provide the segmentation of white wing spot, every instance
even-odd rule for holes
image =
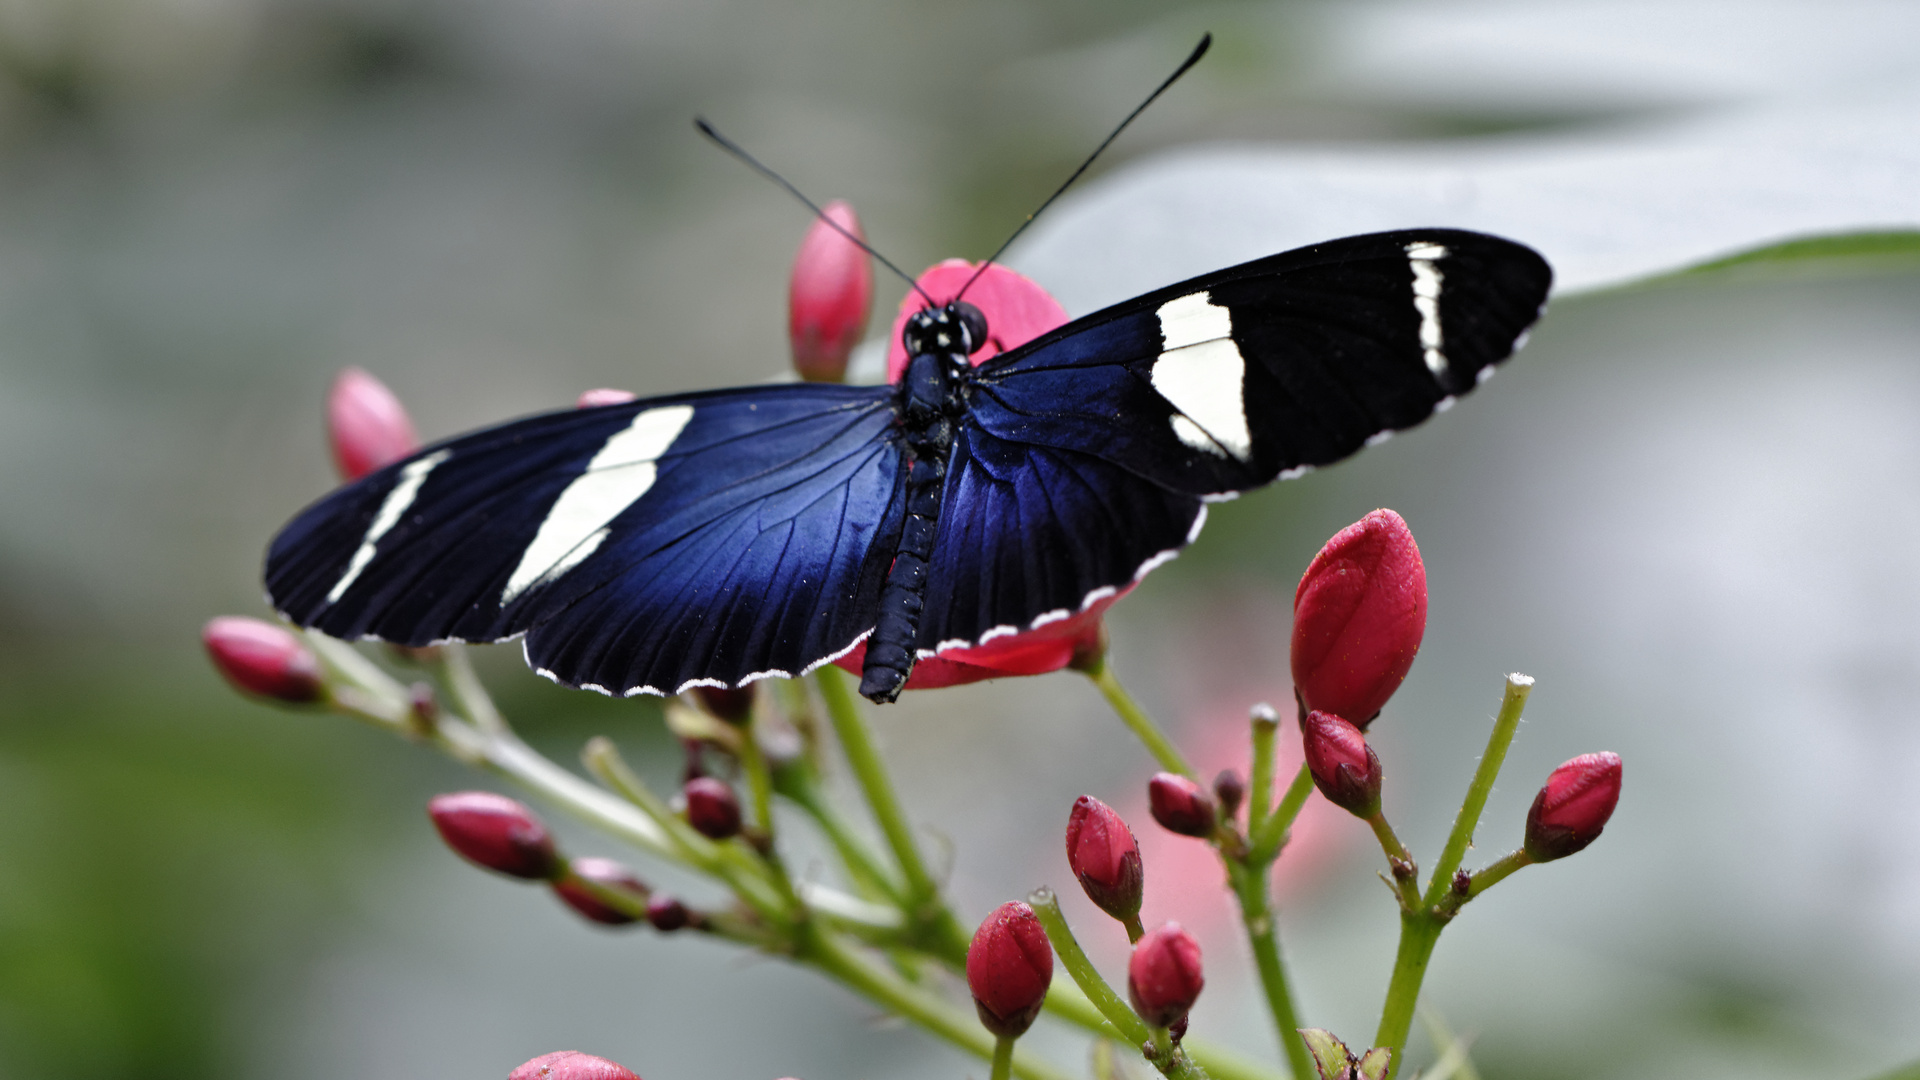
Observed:
[[[400,522],[415,500],[430,473],[450,457],[450,451],[443,449],[404,466],[400,472],[400,478],[384,499],[361,543],[350,560],[347,570],[326,596],[330,605],[339,600],[373,559],[380,539]]]
[[[1404,246],[1413,274],[1413,302],[1420,319],[1419,335],[1425,364],[1436,378],[1444,377],[1447,369],[1447,359],[1442,351],[1443,337],[1439,305],[1444,276],[1436,263],[1449,254],[1447,247],[1436,243],[1417,241]]]
[[[1219,456],[1249,461],[1253,450],[1244,407],[1245,361],[1231,337],[1231,318],[1227,308],[1212,304],[1206,292],[1176,298],[1157,309],[1164,349],[1151,370],[1152,387],[1179,412],[1170,419],[1174,433],[1183,444]]]
[[[610,436],[580,474],[562,491],[503,588],[498,604],[503,608],[534,585],[557,577],[590,556],[605,539],[609,522],[648,492],[657,479],[656,461],[668,450],[694,415],[692,405],[654,407],[638,413],[627,427]]]

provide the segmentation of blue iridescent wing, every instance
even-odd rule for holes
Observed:
[[[974,425],[965,425],[958,435],[950,467],[916,648],[921,658],[1071,616],[1128,586],[1193,539],[1205,518],[1202,500],[1144,480],[1113,463],[1083,452],[1001,439]]]
[[[1343,238],[1291,251],[1173,285],[1076,321],[987,363],[976,380],[971,421],[1003,439],[1091,453],[1172,489],[1203,496],[1239,492],[1349,456],[1372,441],[1413,426],[1468,392],[1516,349],[1545,303],[1552,272],[1537,252],[1508,240],[1460,230],[1422,229]]]
[[[269,550],[266,575],[271,601],[293,622],[342,638],[373,638],[413,645],[449,640],[494,641],[525,633],[529,663],[560,682],[615,693],[672,693],[691,683],[737,684],[756,675],[796,673],[846,650],[869,629],[902,514],[900,455],[889,388],[780,385],[676,396],[528,418],[428,448],[321,500],[286,527]]]
[[[1134,582],[1194,539],[1204,520],[1203,500],[1218,499],[1340,459],[1389,434],[1417,424],[1472,388],[1512,353],[1542,308],[1552,276],[1533,250],[1499,238],[1455,230],[1426,229],[1333,240],[1209,274],[1087,316],[985,363],[974,376],[945,496],[918,646],[922,656],[1070,615]]]

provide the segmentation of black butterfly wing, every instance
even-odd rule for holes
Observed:
[[[345,639],[369,637],[413,645],[445,640],[494,641],[525,633],[528,662],[559,681],[612,693],[673,692],[700,681],[734,686],[757,675],[796,673],[848,649],[869,629],[903,514],[902,473],[890,388],[780,385],[684,395],[534,417],[440,444],[330,495],[288,524],[269,550],[266,575],[271,600],[290,620]]]
[[[1193,540],[1204,521],[1204,499],[1225,497],[1344,457],[1388,433],[1415,425],[1474,386],[1512,351],[1542,309],[1551,271],[1533,250],[1498,238],[1456,230],[1430,229],[1345,238],[1287,252],[1172,286],[1083,318],[990,361],[976,373],[948,481],[918,650],[955,649],[1071,615],[1130,585]]]
[[[1373,440],[1417,424],[1472,388],[1512,353],[1545,304],[1552,271],[1534,250],[1496,237],[1456,230],[1422,229],[1343,238],[1276,255],[1162,289],[1081,319],[989,362],[975,380],[971,420],[1003,439],[1092,453],[1156,483],[1195,495],[1223,495],[1259,486],[1284,474],[1338,461]]]

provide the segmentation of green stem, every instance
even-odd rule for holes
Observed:
[[[863,840],[820,790],[810,768],[803,764],[781,771],[776,780],[776,789],[802,809],[830,841],[858,892],[869,898],[889,901],[896,905],[904,902],[903,893]]]
[[[1442,901],[1442,905],[1452,910],[1471,900],[1523,867],[1532,865],[1534,861],[1522,848],[1471,874],[1469,890],[1463,898],[1450,890],[1447,898]]]
[[[1403,908],[1399,946],[1374,1045],[1390,1049],[1389,1079],[1399,1072],[1422,985],[1436,943],[1458,903],[1446,904],[1452,893],[1452,878],[1465,854],[1517,728],[1534,680],[1526,675],[1510,674],[1507,678],[1502,707],[1446,843],[1419,906]]]
[[[815,675],[832,724],[854,776],[906,880],[909,897],[917,904],[932,900],[938,889],[922,858],[907,819],[847,683],[847,676],[831,664],[820,669]]]
[[[716,843],[688,826],[627,766],[610,739],[598,735],[588,742],[582,753],[583,764],[603,782],[642,811],[670,838],[680,861],[724,882],[745,902],[764,917],[776,923],[790,921],[796,914],[792,891],[780,880],[770,881],[768,865],[748,858],[734,846]]]
[[[1011,1075],[1013,1054],[1015,1039],[1010,1037],[999,1037],[996,1042],[992,1057],[991,1072],[991,1080],[1009,1080]]]
[[[1287,833],[1315,789],[1309,768],[1303,763],[1276,810],[1264,823],[1257,834],[1250,834],[1251,861],[1272,862],[1277,856]]]
[[[1281,1075],[1265,1065],[1227,1049],[1190,1036],[1182,1042],[1182,1051],[1216,1080],[1286,1080]],[[1099,1038],[1116,1042],[1126,1042],[1125,1038],[1079,990],[1072,981],[1054,981],[1046,1000],[1046,1012],[1085,1030]]]
[[[1085,672],[1095,684],[1119,717],[1143,744],[1164,770],[1197,780],[1193,770],[1178,750],[1117,680],[1108,661],[1103,658],[1085,668]]]
[[[481,732],[488,735],[504,734],[509,730],[508,725],[472,666],[470,655],[465,646],[455,643],[440,647],[440,666],[449,688],[461,709]]]
[[[1390,880],[1405,910],[1417,909],[1421,903],[1416,876],[1417,871],[1411,853],[1399,839],[1381,811],[1377,809],[1371,816],[1364,819],[1371,828],[1388,860],[1392,872]]]
[[[1252,714],[1252,751],[1247,832],[1250,837],[1256,835],[1273,810],[1272,800],[1275,766],[1275,746],[1279,720],[1271,708],[1263,704],[1255,707]]]
[[[1305,1080],[1315,1075],[1311,1058],[1298,1031],[1300,1025],[1280,951],[1270,903],[1268,880],[1271,863],[1266,861],[1230,860],[1228,864],[1229,877],[1241,909],[1243,923],[1253,952],[1264,995],[1292,1075],[1297,1080]]]
[[[971,1016],[959,1012],[936,997],[855,954],[835,938],[815,930],[807,933],[799,948],[798,958],[890,1011],[954,1045],[986,1060],[994,1055],[996,1040]],[[1015,1051],[1011,1067],[1013,1074],[1031,1080],[1072,1080],[1069,1074],[1027,1053]]]
[[[1394,969],[1383,1007],[1383,1014],[1372,1045],[1390,1048],[1389,1078],[1399,1073],[1422,982],[1444,923],[1423,912],[1402,914],[1401,931]]]
[[[773,833],[772,798],[773,786],[769,767],[758,741],[756,728],[757,716],[741,730],[739,756],[747,779],[755,823],[763,835],[771,840]]]
[[[1055,952],[1073,980],[1087,998],[1126,1043],[1136,1047],[1145,1045],[1151,1037],[1150,1027],[1118,995],[1100,975],[1078,943],[1065,919],[1053,890],[1043,886],[1030,894],[1028,901],[1044,928]]]
[[[1435,865],[1426,892],[1426,903],[1430,906],[1440,902],[1472,841],[1479,819],[1515,734],[1534,681],[1530,676],[1511,674],[1507,678],[1502,706],[1486,748],[1458,813],[1443,851]]]

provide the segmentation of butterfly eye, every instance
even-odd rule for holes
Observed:
[[[949,308],[958,320],[965,335],[966,351],[969,355],[980,350],[987,342],[987,323],[983,312],[975,306],[964,301],[955,301]]]

